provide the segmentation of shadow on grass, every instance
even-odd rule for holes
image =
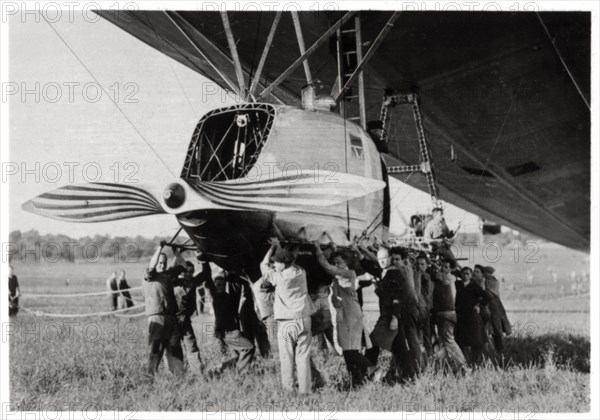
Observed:
[[[590,343],[589,338],[567,334],[545,334],[537,336],[517,336],[505,338],[505,346],[502,353],[487,352],[487,356],[499,367],[520,366],[525,367],[534,366],[545,367],[551,363],[558,368],[569,369],[577,372],[590,373]]]

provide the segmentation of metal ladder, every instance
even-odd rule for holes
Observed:
[[[434,207],[440,207],[439,192],[435,178],[435,174],[432,162],[430,149],[426,137],[421,114],[418,97],[416,93],[410,94],[401,94],[385,95],[382,106],[380,117],[383,124],[383,130],[381,138],[382,142],[387,142],[388,127],[390,121],[389,108],[399,104],[407,104],[411,105],[415,122],[419,144],[421,163],[417,165],[391,166],[387,168],[389,174],[420,172],[425,175],[429,191]]]
[[[350,28],[346,25],[337,30],[337,53],[338,75],[334,89],[340,90],[345,84],[363,58],[363,46],[361,30],[360,14],[356,14],[353,22],[354,26]],[[362,69],[357,79],[356,88],[352,86],[352,91],[343,95],[339,107],[340,116],[357,123],[364,129],[366,129],[366,114],[364,90],[364,77]],[[352,48],[347,50],[344,48],[350,43],[354,44]]]

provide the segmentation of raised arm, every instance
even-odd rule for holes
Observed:
[[[376,256],[368,250],[363,247],[360,247],[359,258],[359,263],[364,271],[370,274],[376,278],[381,278],[382,273],[383,271],[379,265]]]
[[[202,285],[202,284],[207,282],[208,279],[212,279],[212,270],[210,266],[209,262],[201,260],[200,256],[198,256],[198,259],[201,265],[201,271],[193,277],[194,284],[198,286]]]
[[[313,244],[315,248],[316,255],[319,262],[322,267],[329,275],[334,276],[341,276],[347,278],[354,278],[357,276],[353,270],[345,269],[341,269],[335,266],[330,264],[325,257],[320,247],[319,243],[315,242]]]
[[[377,256],[367,248],[365,247],[360,246],[359,248],[358,246],[359,254],[359,258],[362,256],[367,258],[371,261],[375,263],[377,263]]]
[[[181,251],[179,248],[173,247],[175,248],[172,248],[174,255],[171,262],[171,268],[178,266],[185,266],[185,261],[181,255]]]
[[[150,260],[148,268],[150,270],[155,270],[159,260],[159,257],[162,251],[164,246],[165,245],[162,241],[159,247],[158,247]]]
[[[260,264],[261,273],[264,275],[265,274],[270,270],[270,266],[269,265],[270,259],[274,252],[276,248],[276,244],[273,244],[269,249],[265,255],[265,256]]]

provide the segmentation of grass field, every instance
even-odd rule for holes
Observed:
[[[144,376],[146,357],[146,326],[144,317],[127,319],[110,316],[91,318],[56,318],[38,317],[22,311],[12,322],[10,329],[10,385],[13,408],[22,411],[56,409],[143,411],[215,411],[219,410],[256,411],[307,410],[319,412],[319,419],[341,411],[428,411],[549,412],[587,412],[590,404],[590,333],[588,281],[578,292],[571,285],[570,272],[589,271],[589,256],[549,244],[540,244],[537,262],[516,261],[510,249],[494,265],[476,258],[471,262],[495,266],[499,278],[504,277],[502,296],[515,332],[508,340],[502,358],[492,357],[484,367],[462,375],[455,375],[430,366],[413,384],[392,387],[381,384],[370,384],[356,390],[346,390],[347,376],[342,358],[315,351],[317,363],[329,382],[321,392],[305,397],[283,393],[279,381],[277,358],[257,359],[250,374],[240,377],[230,373],[211,379],[190,375],[178,380],[166,372],[150,382]],[[15,260],[14,264],[21,286],[23,307],[51,313],[86,313],[108,310],[108,300],[104,296],[79,299],[26,297],[27,293],[78,293],[104,290],[106,278],[113,269],[126,269],[131,287],[139,286],[145,262],[118,264],[108,262],[86,263],[22,263]],[[223,358],[212,336],[212,315],[194,317],[194,326],[200,342],[202,355],[210,367],[217,366]],[[373,324],[377,317],[375,296],[366,292],[366,317]],[[388,354],[380,361],[385,368],[388,363]],[[140,291],[133,294],[134,299],[143,300]],[[535,273],[533,280],[527,278],[527,270]],[[557,274],[555,281],[549,268]]]

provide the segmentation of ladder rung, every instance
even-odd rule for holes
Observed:
[[[343,55],[349,55],[356,54],[356,51],[354,50],[350,50],[352,51],[343,52]]]
[[[355,33],[356,31],[356,29],[349,29],[345,30],[342,30],[341,33]]]
[[[345,99],[352,99],[359,98],[359,95],[348,95],[350,96],[345,96]]]
[[[348,117],[349,120],[356,120],[360,119],[360,116],[357,116],[353,117]]]

